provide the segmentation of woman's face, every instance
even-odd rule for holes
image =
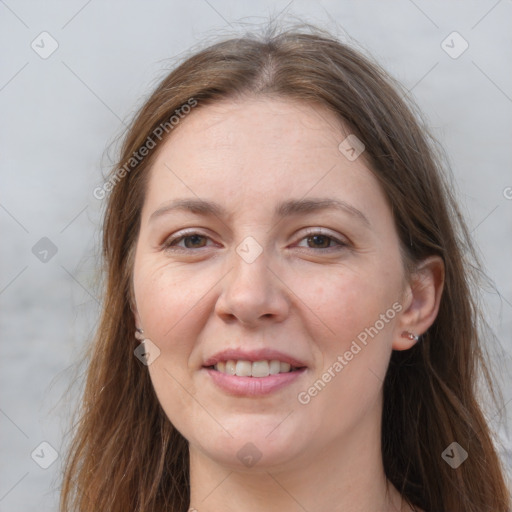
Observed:
[[[263,98],[224,102],[198,108],[178,124],[151,167],[134,264],[135,321],[161,353],[148,367],[156,394],[169,419],[189,442],[191,453],[230,467],[291,467],[316,456],[379,441],[383,381],[393,346],[401,332],[398,322],[406,286],[396,230],[384,195],[353,141],[334,115],[323,108],[286,100]]]

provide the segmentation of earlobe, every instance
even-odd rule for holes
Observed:
[[[411,276],[408,286],[409,305],[401,314],[396,324],[392,349],[397,350],[407,350],[415,344],[434,322],[438,314],[444,283],[445,270],[442,258],[438,256],[431,256],[421,262]]]
[[[404,331],[401,333],[401,337],[415,342],[419,341],[419,335],[416,335],[408,331]]]
[[[418,343],[420,339],[420,335],[418,335],[404,329],[397,337],[396,334],[392,346],[393,350],[408,350],[417,343]]]

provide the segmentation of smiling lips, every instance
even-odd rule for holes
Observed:
[[[231,360],[218,362],[213,368],[222,373],[244,377],[255,377],[260,378],[281,373],[287,373],[293,370],[289,363],[279,361],[274,359],[269,361],[267,360],[256,361],[252,362],[247,360]]]
[[[205,361],[203,367],[211,377],[214,383],[229,394],[240,396],[251,396],[267,394],[277,390],[290,383],[306,371],[306,365],[300,361],[278,351],[267,349],[248,352],[236,349],[229,349],[219,353]]]

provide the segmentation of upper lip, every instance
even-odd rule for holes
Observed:
[[[219,362],[231,360],[244,360],[252,362],[267,360],[278,360],[282,362],[289,363],[292,367],[299,368],[307,366],[305,363],[291,356],[279,351],[273,349],[267,348],[252,350],[246,350],[234,348],[229,348],[218,352],[204,361],[203,366],[208,367],[213,366]]]

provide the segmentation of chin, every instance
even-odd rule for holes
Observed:
[[[213,461],[233,471],[240,472],[266,470],[277,470],[294,464],[295,460],[303,453],[308,445],[307,441],[300,435],[292,435],[290,431],[277,433],[276,423],[272,424],[275,431],[269,435],[272,429],[254,429],[254,420],[252,420],[253,425],[249,424],[246,430],[239,424],[235,437],[230,437],[224,432],[221,437],[204,439],[199,438],[193,443],[200,447],[201,452]]]

